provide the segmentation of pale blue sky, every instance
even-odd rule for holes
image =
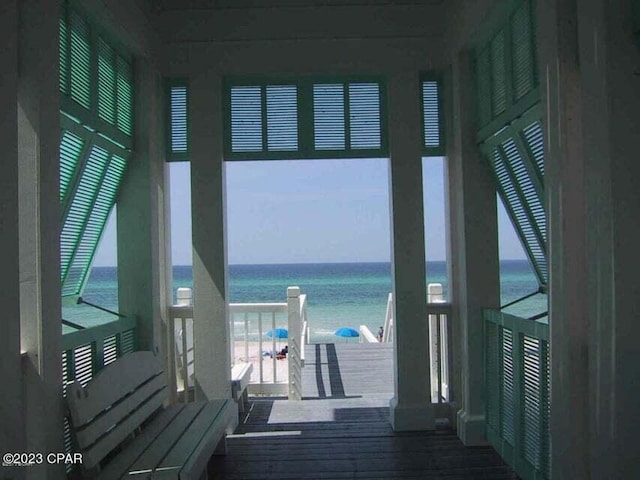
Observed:
[[[370,262],[390,260],[390,234],[388,160],[384,159],[346,160],[229,162],[226,167],[227,203],[228,257],[230,264],[240,264],[317,262]],[[445,258],[443,163],[442,158],[424,158],[423,163],[426,255],[428,260],[441,260]],[[191,231],[189,163],[171,163],[172,251],[173,265],[191,264]],[[502,205],[499,201],[499,237],[502,259],[526,258]],[[115,223],[111,217],[95,261],[95,265],[115,265]]]

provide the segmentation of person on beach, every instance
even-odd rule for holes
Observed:
[[[378,331],[377,334],[378,341],[381,342],[383,341],[383,338],[384,330],[382,326],[380,326]]]
[[[288,345],[285,345],[285,346],[276,356],[277,359],[285,359],[288,352]]]

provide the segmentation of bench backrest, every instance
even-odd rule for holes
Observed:
[[[78,447],[83,454],[83,467],[88,470],[93,468],[112,450],[124,440],[150,416],[161,407],[168,396],[166,377],[161,364],[152,352],[139,351],[127,354],[107,366],[91,381],[83,388],[79,382],[73,383],[67,391],[67,399],[70,412],[72,427]]]

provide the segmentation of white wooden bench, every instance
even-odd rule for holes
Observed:
[[[233,366],[231,374],[232,386],[232,396],[237,404],[240,414],[245,412],[248,401],[248,394],[247,389],[253,369],[253,363],[240,363]]]
[[[106,367],[83,388],[77,381],[68,388],[67,396],[75,449],[83,454],[83,471],[86,477],[103,480],[131,478],[140,479],[154,478],[188,480],[196,480],[206,476],[207,464],[214,452],[223,453],[225,448],[225,437],[237,424],[237,410],[231,398],[163,407],[168,395],[166,375],[158,359],[150,352],[133,352],[122,357]]]

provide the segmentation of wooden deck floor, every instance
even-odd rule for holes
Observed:
[[[406,478],[459,480],[466,479],[517,479],[516,475],[509,469],[491,447],[465,448],[451,429],[442,429],[430,432],[394,433],[390,426],[388,404],[393,392],[392,373],[392,352],[389,345],[344,344],[308,345],[303,377],[304,387],[304,401],[296,402],[284,399],[250,398],[250,408],[234,435],[227,439],[228,452],[226,456],[214,457],[209,466],[209,479],[393,479]]]

